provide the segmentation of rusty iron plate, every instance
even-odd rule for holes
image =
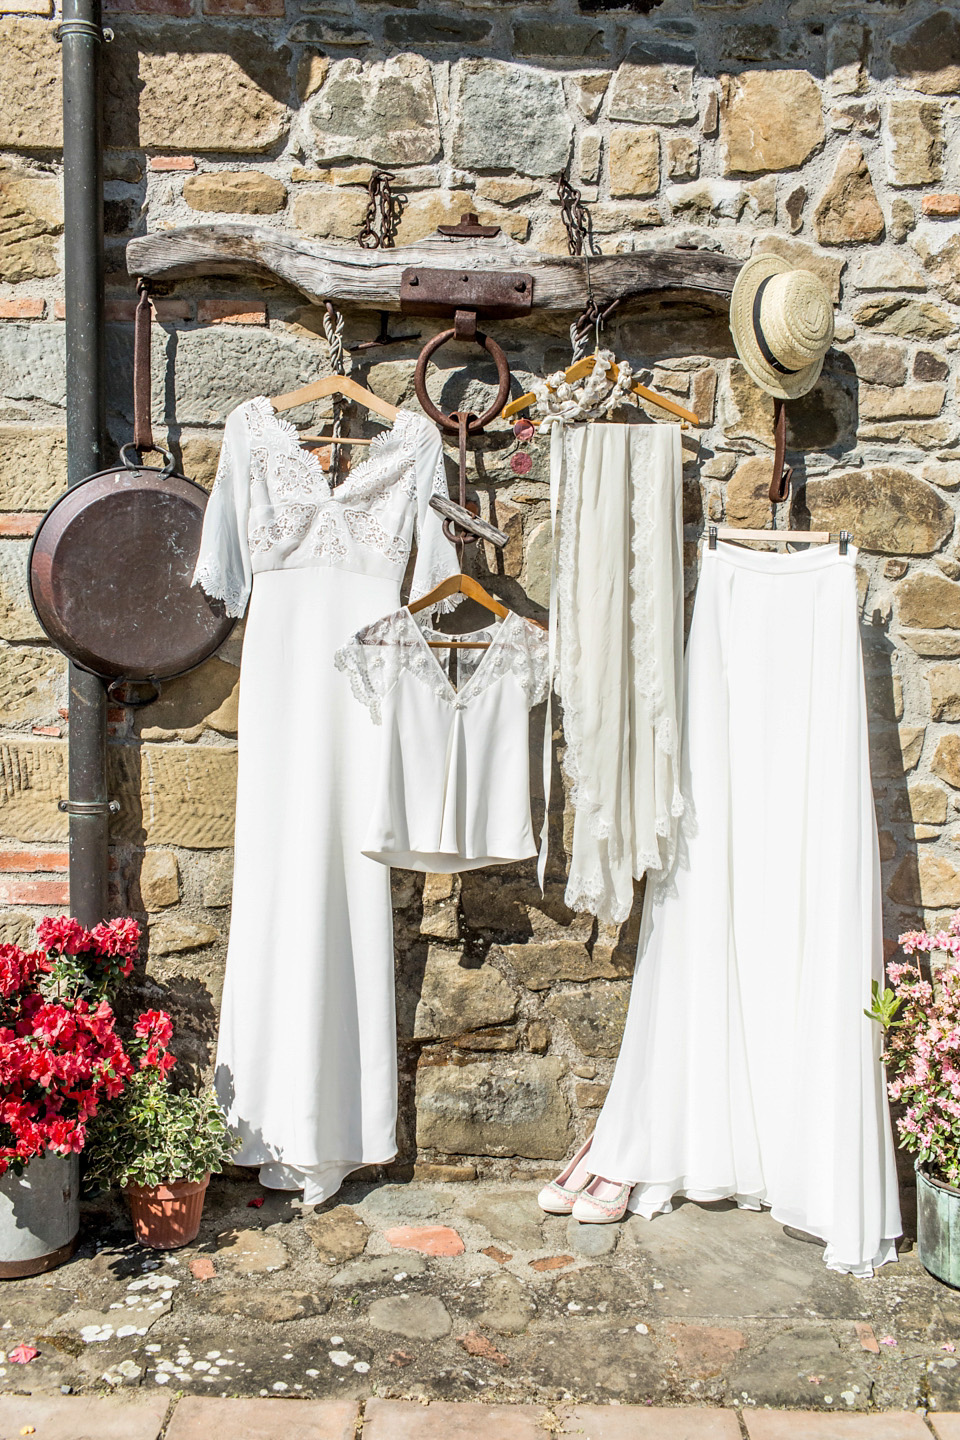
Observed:
[[[181,475],[144,467],[120,467],[87,478],[61,496],[46,514],[34,538],[29,559],[29,594],[39,621],[47,635],[73,662],[109,680],[165,680],[195,668],[223,643],[235,622],[191,581],[200,542],[207,493],[199,485]]]
[[[532,309],[533,276],[525,272],[407,267],[401,274],[400,299],[401,311],[406,314],[429,316],[450,316],[457,310],[470,310],[489,318],[509,318],[526,314]]]

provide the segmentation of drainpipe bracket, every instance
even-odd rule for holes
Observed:
[[[120,811],[120,802],[116,800],[104,801],[83,801],[66,799],[58,801],[58,810],[71,816],[84,816],[114,814]]]

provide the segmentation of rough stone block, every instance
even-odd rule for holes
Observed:
[[[281,210],[286,202],[286,189],[281,179],[256,171],[212,172],[188,177],[183,186],[183,199],[189,207],[197,211],[233,214],[271,214]]]
[[[581,990],[565,994],[551,995],[545,1003],[545,1008],[564,1022],[577,1046],[585,1055],[614,1058],[618,1055],[625,1022],[629,997],[628,988],[610,985],[588,991]]]
[[[154,422],[158,429],[163,422],[164,393],[172,378],[175,393],[171,400],[180,425],[221,425],[232,408],[263,390],[265,376],[269,374],[271,394],[291,390],[317,377],[320,354],[318,343],[257,326],[226,324],[181,332],[178,337],[177,362],[171,378],[165,356],[166,338],[159,335],[152,351]],[[107,381],[117,409],[128,419],[132,418],[132,346],[128,335],[116,335],[116,327],[107,327]],[[0,392],[11,396],[11,390],[3,386],[6,356],[4,327],[0,327]],[[41,325],[29,328],[44,331],[56,327]],[[62,367],[62,349],[55,356]],[[49,346],[37,358],[47,357]],[[11,376],[11,384],[23,384]]]
[[[447,1154],[519,1156],[557,1160],[566,1156],[574,1137],[570,1111],[558,1083],[564,1071],[563,1063],[554,1057],[517,1057],[507,1061],[478,1061],[465,1066],[423,1065],[417,1071],[417,1146]]]
[[[351,159],[368,160],[380,165],[413,165],[432,162],[440,152],[439,122],[431,68],[423,57],[413,54],[399,54],[381,62],[366,64],[354,58],[334,62],[321,89],[306,109],[307,123],[314,136],[317,157],[324,160]]]
[[[193,153],[207,151],[253,153],[270,149],[287,133],[290,53],[248,28],[230,27],[213,31],[201,24],[182,23],[149,29],[123,26],[105,60],[104,122],[107,146],[123,149],[154,148]]]
[[[933,773],[956,789],[960,787],[960,735],[949,733],[942,736],[938,742],[930,766]]]
[[[763,235],[758,241],[755,248],[757,253],[773,253],[779,255],[795,267],[809,270],[820,278],[828,289],[835,304],[840,304],[840,279],[846,263],[845,259],[820,249],[816,246],[774,232]]]
[[[478,213],[481,224],[498,224],[510,238],[524,241],[529,233],[529,221],[526,215],[488,206],[478,205],[470,191],[438,189],[414,194],[403,213],[397,233],[398,245],[410,245],[434,233],[440,224],[456,224],[464,212],[473,211]]]
[[[27,560],[29,540],[0,540],[0,638],[8,641],[41,640],[46,638],[31,606],[27,586]],[[0,440],[0,454],[2,454],[2,440]]]
[[[725,435],[731,438],[749,438],[771,446],[773,442],[773,400],[753,382],[748,373],[739,361],[735,360],[729,363],[727,383],[721,392],[721,413]]]
[[[452,140],[452,162],[463,169],[486,170],[506,169],[533,176],[550,176],[565,168],[570,152],[572,125],[566,113],[561,80],[559,76],[492,59],[463,60],[458,66],[459,108]]]
[[[836,245],[867,243],[882,239],[885,228],[884,219],[861,147],[851,140],[842,149],[830,179],[815,208],[813,220],[814,231],[819,243]]]
[[[61,409],[65,403],[64,325],[34,321],[29,324],[8,323],[0,326],[0,393],[9,400],[41,401]]]
[[[294,196],[291,208],[293,226],[298,233],[312,237],[356,241],[364,222],[368,204],[368,197],[365,192],[338,189],[299,193]]]
[[[59,652],[49,647],[31,647],[5,645],[0,648],[0,725],[14,726],[26,723],[42,723],[56,718],[58,709],[66,700],[66,660]]]
[[[909,854],[904,857],[891,880],[887,890],[889,897],[897,903],[907,906],[920,906],[931,909],[960,905],[960,870],[949,861],[922,848],[918,855]]]
[[[942,7],[918,24],[897,33],[892,39],[891,58],[898,74],[905,77],[912,88],[927,94],[954,94],[960,91],[960,21],[950,8]]]
[[[384,37],[391,45],[401,48],[416,47],[424,45],[458,46],[476,44],[485,39],[490,33],[490,23],[478,17],[469,17],[461,13],[426,13],[418,11],[401,14],[388,14],[384,21]]]
[[[216,928],[177,914],[170,914],[149,926],[149,952],[151,956],[161,956],[179,954],[206,948],[221,938],[220,933]]]
[[[452,1328],[452,1322],[448,1311],[440,1299],[427,1295],[411,1296],[391,1296],[374,1302],[367,1311],[367,1319],[373,1328],[419,1341],[435,1341],[448,1335]]]
[[[852,318],[860,325],[898,336],[906,340],[935,340],[951,334],[954,328],[953,321],[943,309],[929,302],[899,297],[885,297],[872,300],[859,307]]]
[[[946,823],[947,816],[948,796],[941,786],[926,781],[918,781],[908,786],[906,811],[909,817],[913,822],[940,825]],[[953,692],[960,703],[960,668],[953,666],[936,668],[954,671]]]
[[[893,342],[865,340],[850,346],[848,351],[858,377],[864,382],[889,386],[901,385],[906,377],[907,350]]]
[[[144,738],[154,740],[167,739],[206,723],[214,717],[238,688],[238,669],[215,656],[193,671],[165,683],[160,698],[137,713],[140,732]]]
[[[813,528],[836,530],[848,528],[856,535],[858,544],[865,550],[886,555],[928,555],[939,549],[953,531],[954,519],[952,509],[938,492],[906,470],[892,466],[874,466],[808,481],[804,493]]]
[[[861,386],[859,398],[859,410],[861,421],[884,420],[894,418],[933,418],[941,412],[946,394],[946,385],[934,382],[925,384],[903,385],[892,387],[868,385]]]
[[[924,291],[927,287],[927,279],[919,268],[900,252],[869,251],[860,258],[852,276],[853,283],[859,290]]]
[[[930,573],[912,574],[897,587],[898,614],[901,625],[931,628],[960,628],[960,586],[941,575]]]
[[[692,92],[693,69],[689,66],[658,63],[635,63],[628,61],[620,65],[613,82],[609,110],[611,120],[672,125],[696,119],[697,111]]]
[[[6,16],[0,17],[0,47],[5,58],[0,77],[0,146],[4,149],[57,149],[62,143],[62,103],[60,83],[61,59],[54,24],[47,20]]]
[[[588,122],[596,118],[607,90],[611,77],[609,72],[588,72],[583,74],[575,74],[566,77],[564,82],[567,95],[571,102]]]
[[[742,460],[727,485],[725,501],[727,522],[731,525],[748,528],[768,528],[771,520],[771,506],[769,496],[769,489],[773,463],[769,456],[755,456]]]
[[[58,182],[54,179],[11,174],[0,180],[0,281],[15,283],[48,277],[58,273],[59,263],[56,238],[62,231],[63,221]]]
[[[322,1214],[311,1217],[304,1222],[304,1230],[314,1245],[322,1262],[326,1264],[337,1264],[354,1259],[364,1252],[371,1230],[352,1207],[341,1204]]]
[[[464,967],[459,950],[432,944],[428,950],[420,999],[415,1014],[414,1035],[417,1039],[449,1037],[486,1026],[501,1024],[511,1020],[516,1016],[517,1002],[516,993],[494,966],[487,963],[475,968]]]
[[[694,137],[682,135],[668,137],[665,142],[667,172],[671,179],[688,179],[696,177],[699,167],[699,145]]]
[[[180,896],[180,880],[179,867],[176,855],[169,851],[151,850],[144,854],[141,864],[139,880],[140,894],[144,909],[149,912],[158,911],[178,903]]]
[[[618,125],[610,132],[609,145],[610,193],[614,196],[632,196],[657,193],[661,182],[661,146],[658,132],[650,125]]]
[[[582,59],[586,61],[601,61],[610,57],[602,28],[588,23],[581,24],[542,19],[516,21],[513,27],[514,47],[516,55],[542,58],[550,64],[558,60]]]
[[[502,946],[501,952],[523,985],[534,991],[544,990],[559,982],[566,981],[584,982],[595,979],[618,979],[630,971],[614,959],[614,953],[598,944],[589,949],[585,943],[573,940],[533,941]]]
[[[890,184],[898,186],[925,185],[942,179],[944,142],[941,106],[936,102],[907,96],[893,97],[888,104],[885,143]]]
[[[801,70],[777,70],[773,71],[747,71],[736,77],[723,77],[720,116],[720,130],[725,174],[786,170],[800,166],[823,142],[824,132],[820,92],[811,75]]]

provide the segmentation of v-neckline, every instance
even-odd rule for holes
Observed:
[[[442,680],[448,695],[453,702],[463,704],[468,693],[482,675],[490,660],[491,655],[503,642],[504,632],[509,629],[512,621],[523,620],[516,611],[512,611],[493,628],[493,634],[488,647],[470,676],[461,687],[454,687],[447,673],[428,643],[426,631],[417,622],[409,607],[405,606],[402,610],[416,634],[419,643],[436,673]],[[486,633],[486,627],[481,630],[460,634],[457,638],[469,638],[475,635]],[[430,634],[442,634],[431,630]]]
[[[394,437],[401,419],[416,418],[416,413],[400,407],[394,420],[373,438],[368,456],[356,466],[338,487],[332,487],[316,455],[301,444],[298,433],[290,421],[284,419],[274,408],[268,396],[261,395],[254,397],[253,403],[259,405],[280,434],[292,442],[313,472],[323,488],[327,499],[336,500],[344,496],[378,459],[380,449]]]

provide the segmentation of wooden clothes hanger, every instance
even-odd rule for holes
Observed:
[[[456,594],[461,594],[473,600],[502,620],[514,613],[493,596],[471,576],[461,573],[444,580],[419,599],[408,604],[407,608],[411,614],[416,614]],[[459,640],[454,634],[448,639],[427,641],[431,648],[488,648],[490,642]],[[531,620],[538,628],[545,629],[541,622]]]
[[[631,393],[675,415],[687,423],[699,427],[700,423],[698,416],[669,397],[660,394],[637,382],[631,386]],[[592,355],[579,360],[565,370],[564,378],[567,383],[573,384],[591,374],[596,364],[596,356]],[[529,392],[506,404],[501,413],[501,418],[510,418],[536,401],[535,393]],[[619,378],[619,367],[614,363],[611,368],[614,382]]]
[[[739,544],[757,542],[820,544],[837,543],[841,555],[846,555],[853,536],[849,531],[843,530],[839,532],[801,530],[757,529],[710,525],[708,529],[708,548],[715,551],[718,540],[732,541]]]
[[[339,395],[356,402],[393,423],[399,414],[398,409],[350,377],[334,374],[320,379],[294,391],[285,393],[270,400],[271,405],[278,413],[312,401],[333,395]],[[302,441],[342,445],[370,445],[370,440],[365,438],[339,437],[334,442],[334,437],[304,434],[300,437]]]

